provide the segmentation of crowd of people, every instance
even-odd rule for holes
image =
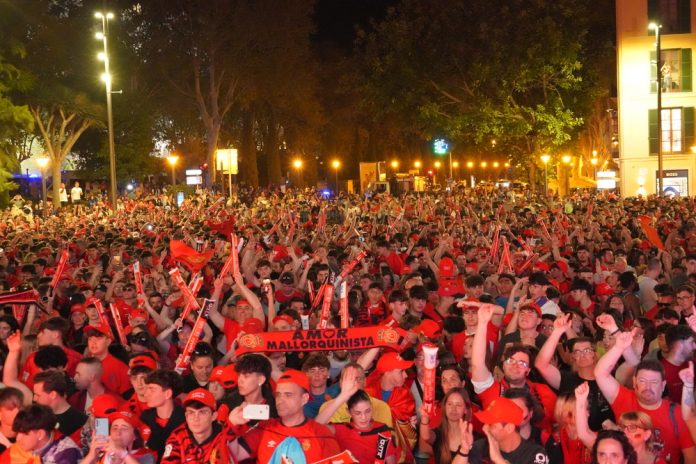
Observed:
[[[325,462],[394,463],[696,463],[696,414],[693,359],[696,342],[696,209],[693,198],[623,198],[585,193],[563,199],[541,197],[529,191],[497,190],[485,193],[465,189],[448,192],[325,197],[309,190],[241,190],[232,200],[204,190],[177,206],[163,194],[122,200],[114,213],[101,204],[74,209],[67,207],[43,217],[20,211],[0,212],[0,350],[3,386],[0,390],[0,463],[312,463]],[[253,349],[288,333],[321,338],[340,329],[347,335],[361,329],[381,340],[357,350]]]

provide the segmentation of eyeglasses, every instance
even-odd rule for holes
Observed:
[[[639,430],[645,430],[644,428],[638,425],[634,424],[630,424],[628,425],[620,425],[619,427],[622,431],[626,432],[633,433]]]
[[[586,349],[582,349],[574,350],[572,353],[574,357],[579,357],[585,355],[585,356],[596,353],[594,352],[596,351],[592,348],[584,348]]]
[[[516,358],[508,358],[504,361],[506,364],[525,368],[529,368],[529,363],[525,361],[514,359]]]
[[[193,353],[194,355],[199,356],[208,356],[212,355],[212,350],[209,345],[208,345],[204,343],[198,343],[195,347]]]

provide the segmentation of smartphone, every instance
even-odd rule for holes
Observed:
[[[122,259],[120,255],[115,255],[117,256],[113,256],[113,264],[116,265],[121,265],[122,263]]]
[[[110,435],[109,430],[109,422],[108,418],[95,418],[95,434],[98,436],[102,436],[107,437]]]
[[[255,404],[251,404],[244,407],[243,412],[243,418],[250,420],[268,420],[270,415],[269,405],[261,404],[259,405]]]

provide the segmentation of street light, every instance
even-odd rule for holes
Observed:
[[[562,155],[561,159],[564,165],[564,191],[565,195],[569,195],[569,178],[570,174],[569,171],[572,158],[570,155]]]
[[[420,174],[420,170],[422,166],[422,162],[419,160],[418,160],[414,162],[414,166],[418,171],[419,176]]]
[[[43,208],[46,209],[47,196],[46,181],[45,170],[50,160],[47,156],[44,155],[36,159],[36,162],[39,167],[41,174],[42,194]]]
[[[341,165],[341,162],[338,160],[333,160],[331,164],[335,171],[335,185],[336,191],[337,193],[339,189],[338,182],[338,172]]]
[[[391,166],[394,170],[398,169],[399,165],[399,161],[398,160],[394,160],[391,162]]]
[[[99,12],[95,12],[95,18],[100,19],[102,23],[102,32],[96,33],[96,38],[102,41],[103,45],[103,52],[99,54],[99,59],[104,62],[104,71],[102,78],[105,84],[107,107],[108,139],[109,139],[109,160],[110,182],[110,199],[113,211],[116,209],[117,192],[116,169],[113,122],[112,101],[112,81],[110,72],[107,42],[108,32],[108,21],[114,18],[113,13],[109,12],[105,13]]]
[[[550,155],[546,154],[545,155],[541,155],[540,158],[544,165],[545,179],[545,188],[544,195],[547,196],[548,194],[548,163],[550,160]]]
[[[596,181],[597,173],[597,169],[598,159],[596,156],[596,151],[594,151],[593,154],[594,155],[590,160],[590,162],[593,167],[594,173],[594,177]]]
[[[481,167],[485,169],[487,167],[487,163],[488,162],[484,161],[482,162],[481,163]]]
[[[498,163],[497,161],[493,163],[493,167],[496,168],[500,167],[499,166],[499,161]]]
[[[652,22],[648,26],[649,30],[654,30],[656,40],[655,44],[656,50],[657,101],[657,146],[658,174],[658,195],[661,196],[664,194],[663,187],[663,167],[662,126],[662,93],[663,77],[661,53],[661,39],[660,34],[661,24]]]
[[[474,167],[474,162],[470,161],[468,163],[467,161],[467,166],[470,170],[471,169]]]
[[[176,180],[175,167],[178,161],[179,157],[176,155],[168,155],[166,159],[171,166],[172,174],[172,185],[176,185]]]
[[[294,159],[292,163],[293,166],[297,172],[297,182],[298,186],[300,185],[301,175],[301,170],[303,166],[303,161],[300,159]]]

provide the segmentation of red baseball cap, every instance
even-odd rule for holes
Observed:
[[[74,313],[83,313],[83,315],[86,311],[85,307],[83,304],[77,303],[75,304],[73,304],[70,309],[71,314]]]
[[[414,332],[422,334],[429,338],[435,338],[441,335],[442,331],[440,325],[436,322],[430,319],[424,319],[420,324],[413,328]]]
[[[290,316],[286,314],[282,314],[277,316],[273,318],[272,323],[274,326],[277,322],[281,321],[284,321],[292,325],[294,324],[295,320]]]
[[[233,365],[228,365],[224,366],[217,366],[212,372],[209,381],[214,381],[219,383],[225,388],[234,388],[237,384],[238,374],[235,369]]]
[[[150,317],[147,311],[143,309],[137,308],[130,311],[129,318],[132,319],[137,318],[141,318],[146,320]]]
[[[492,401],[485,410],[474,413],[475,417],[483,424],[510,423],[519,426],[523,419],[523,411],[513,400],[503,397],[499,397]]]
[[[135,429],[140,429],[143,425],[143,424],[136,415],[129,411],[121,411],[117,411],[108,415],[110,425],[112,423],[119,419],[124,421],[130,425]]]
[[[538,316],[542,316],[542,310],[540,306],[538,304],[529,302],[530,303],[526,303],[521,306],[520,307],[520,311],[524,310],[525,309],[532,309],[536,312]]]
[[[613,288],[608,284],[605,282],[603,282],[595,286],[595,294],[599,296],[605,296],[612,295],[615,293]]]
[[[407,361],[402,358],[398,353],[394,352],[388,352],[381,356],[377,363],[376,370],[381,373],[385,373],[396,369],[400,369],[402,370],[410,368],[415,363],[412,361]]]
[[[454,276],[454,263],[451,258],[445,257],[440,260],[439,265],[440,278],[450,278]]]
[[[137,367],[139,366],[146,367],[152,370],[157,370],[157,361],[150,356],[142,354],[135,356],[129,360],[129,368]]]
[[[242,331],[253,334],[260,333],[264,331],[263,323],[259,318],[251,318],[247,319],[244,323],[241,328]]]
[[[101,325],[89,325],[84,328],[83,334],[84,332],[87,336],[87,338],[94,336],[104,336],[113,340],[113,336],[109,327]],[[100,334],[102,335],[97,335],[97,333]]]
[[[96,395],[93,399],[90,408],[94,417],[105,418],[119,409],[121,401],[113,395],[104,393],[104,394]]]
[[[309,393],[310,387],[309,380],[306,374],[300,371],[293,369],[286,369],[278,379],[275,384],[277,385],[284,383],[291,383],[295,384],[299,386]]]
[[[192,402],[199,402],[206,406],[211,408],[214,411],[216,408],[216,403],[215,399],[213,395],[208,389],[198,388],[191,391],[186,397],[183,403],[184,408],[185,407]]]
[[[438,296],[450,297],[459,294],[464,295],[466,292],[460,279],[442,279],[438,281]]]

